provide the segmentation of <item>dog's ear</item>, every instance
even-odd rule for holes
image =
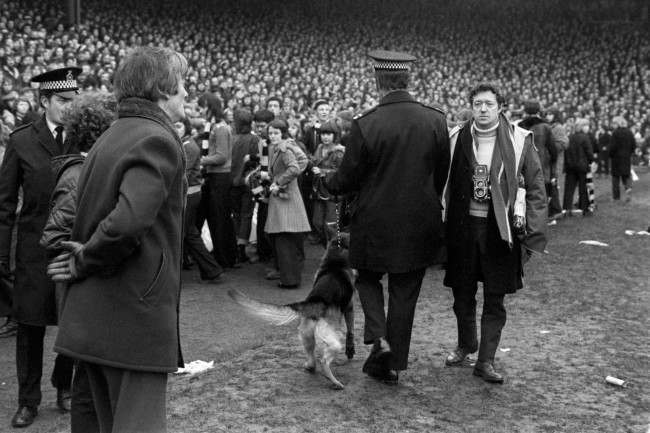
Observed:
[[[336,227],[336,223],[332,222],[328,222],[327,224],[326,222],[326,241],[329,243],[331,240],[336,238],[337,234]]]

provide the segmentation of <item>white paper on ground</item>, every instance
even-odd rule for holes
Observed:
[[[206,362],[201,360],[197,360],[189,363],[185,363],[185,368],[179,368],[174,374],[188,374],[192,375],[206,371],[210,369],[214,368],[214,361]]]
[[[547,334],[551,332],[552,331],[546,330],[540,330],[540,333],[543,334]]]
[[[499,350],[502,352],[508,352],[512,349],[508,348],[500,348]]]
[[[600,242],[601,241],[591,240],[582,240],[584,241],[580,241],[579,244],[591,245],[596,246],[601,246],[605,247],[610,246],[606,243]]]

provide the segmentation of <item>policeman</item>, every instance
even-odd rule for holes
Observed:
[[[0,267],[4,268],[9,261],[12,228],[16,225],[18,229],[16,254],[15,287],[13,294],[13,318],[18,322],[16,360],[19,389],[19,408],[12,420],[13,427],[26,427],[34,421],[41,398],[40,382],[43,362],[43,343],[46,325],[56,325],[56,315],[54,283],[46,276],[47,256],[39,242],[48,214],[50,196],[54,186],[54,178],[50,161],[52,157],[75,152],[67,147],[62,122],[62,111],[78,92],[77,76],[82,70],[78,68],[68,67],[50,71],[32,78],[33,82],[39,83],[40,101],[45,113],[41,118],[14,131],[10,137],[0,172]],[[52,384],[57,390],[57,405],[61,412],[69,412],[73,361],[65,356],[57,355],[51,379]],[[23,189],[23,203],[20,215],[16,220],[16,209],[19,188]]]
[[[373,59],[377,86],[381,98],[379,104],[352,122],[348,145],[339,170],[326,176],[326,187],[334,194],[358,193],[358,201],[351,211],[350,236],[350,262],[360,272],[356,285],[365,315],[364,343],[373,345],[371,353],[363,367],[366,374],[387,384],[397,384],[399,370],[406,370],[415,308],[426,267],[437,262],[443,239],[440,199],[446,178],[449,160],[449,141],[445,115],[441,110],[418,103],[407,91],[411,66],[416,58],[403,52],[374,51],[368,54]],[[385,315],[382,276],[388,273],[388,311]]]

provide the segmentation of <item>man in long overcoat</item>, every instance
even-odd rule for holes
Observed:
[[[620,200],[620,185],[622,181],[625,190],[625,194],[626,200],[629,200],[631,191],[631,157],[635,151],[636,143],[634,136],[631,131],[627,128],[627,122],[623,117],[619,116],[613,119],[616,126],[612,134],[608,152],[611,159],[612,189],[612,195],[614,200]]]
[[[448,259],[444,284],[453,290],[454,302],[453,309],[457,319],[458,335],[458,347],[446,358],[446,366],[465,365],[468,354],[479,351],[474,373],[488,382],[503,383],[503,376],[494,369],[494,357],[506,319],[504,295],[522,289],[523,263],[531,253],[544,251],[547,209],[544,178],[538,154],[535,149],[530,131],[511,125],[501,111],[504,100],[497,88],[489,84],[479,84],[470,93],[473,117],[465,124],[451,130],[451,166],[444,196],[445,200]],[[481,322],[480,344],[477,338],[475,297],[479,280],[483,282],[484,301]],[[515,211],[520,217],[515,221]]]
[[[185,117],[183,102],[187,94],[182,81],[188,67],[184,57],[170,49],[142,47],[132,51],[117,68],[114,80],[118,109],[118,119],[98,140],[89,153],[79,178],[77,198],[77,213],[70,243],[62,243],[73,252],[60,255],[50,265],[49,271],[55,281],[71,281],[63,309],[54,350],[79,360],[81,366],[87,374],[101,431],[166,432],[166,412],[165,407],[167,375],[183,365],[179,337],[179,309],[181,278],[182,227],[186,190],[184,150],[172,123]]]
[[[16,360],[19,390],[19,408],[12,420],[13,427],[25,427],[32,423],[42,398],[40,386],[43,360],[43,342],[46,325],[56,325],[56,310],[54,284],[46,275],[47,256],[39,241],[48,216],[50,195],[54,187],[54,180],[50,161],[52,157],[74,152],[65,144],[65,135],[61,121],[62,110],[78,91],[76,76],[82,71],[77,68],[61,68],[34,77],[32,81],[40,83],[40,101],[46,111],[41,118],[14,131],[11,135],[0,171],[0,268],[9,263],[12,228],[17,225],[17,236],[15,280],[13,295],[13,319],[18,322]],[[57,388],[57,404],[62,412],[69,411],[73,361],[65,356],[57,356],[51,379],[52,385]],[[20,215],[16,221],[16,209],[20,187],[23,191],[23,203]]]
[[[348,145],[339,170],[326,177],[327,188],[334,194],[357,192],[358,200],[351,212],[350,239],[350,262],[360,272],[356,285],[365,315],[364,343],[374,345],[371,353],[363,368],[364,372],[387,383],[397,383],[399,370],[406,370],[414,312],[426,268],[438,260],[443,237],[440,198],[447,174],[449,160],[448,133],[444,114],[438,109],[425,106],[416,101],[407,90],[410,65],[416,59],[408,54],[374,50],[370,55],[374,60],[378,88],[382,97],[379,105],[353,120]],[[384,299],[381,278],[388,273],[388,313],[384,313]]]

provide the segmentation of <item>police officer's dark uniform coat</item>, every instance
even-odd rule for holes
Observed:
[[[0,172],[0,260],[8,262],[12,228],[14,224],[19,188],[23,188],[23,204],[17,223],[18,228],[17,237],[15,283],[13,302],[13,318],[20,323],[39,326],[56,324],[56,314],[53,282],[46,276],[47,256],[44,248],[38,244],[49,213],[49,199],[54,186],[54,178],[50,161],[52,157],[72,152],[66,145],[61,150],[52,135],[43,116],[37,121],[19,128],[11,134]]]
[[[359,277],[356,284],[365,314],[364,343],[369,344],[385,337],[390,346],[392,354],[388,363],[372,367],[376,362],[371,354],[363,367],[397,370],[406,370],[415,308],[426,267],[440,260],[442,243],[441,196],[446,177],[449,160],[449,138],[444,114],[439,110],[425,106],[415,101],[407,91],[399,90],[385,94],[378,106],[353,121],[349,143],[338,171],[328,177],[326,183],[331,192],[337,194],[358,192],[358,202],[351,206],[350,229],[350,260],[353,267],[359,269]],[[383,288],[380,281],[384,273],[388,273],[389,310],[384,314]]]
[[[353,267],[380,272],[401,273],[423,268],[433,264],[439,259],[443,233],[441,223],[441,196],[447,174],[449,159],[449,140],[445,117],[442,111],[420,104],[407,91],[394,91],[386,95],[377,106],[353,121],[348,145],[339,170],[326,181],[331,192],[339,194],[357,191],[360,199],[351,211],[350,244],[350,259]]]

